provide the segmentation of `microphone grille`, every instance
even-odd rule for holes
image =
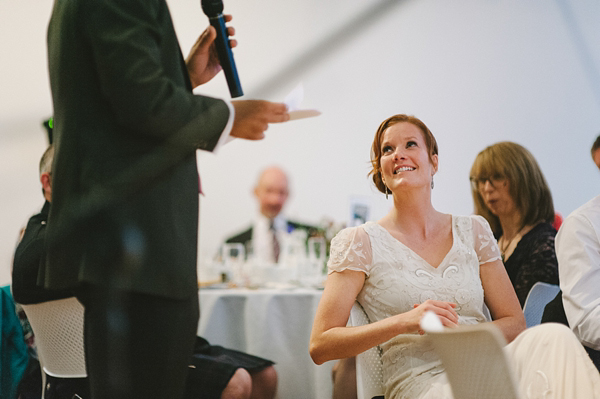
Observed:
[[[220,0],[201,0],[201,4],[203,11],[209,18],[213,17],[217,17],[218,15],[222,14],[223,10],[223,2]]]

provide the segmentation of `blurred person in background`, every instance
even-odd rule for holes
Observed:
[[[558,285],[558,266],[554,244],[556,230],[552,225],[555,215],[551,193],[541,170],[533,155],[521,145],[511,142],[500,142],[486,148],[477,155],[470,172],[470,179],[476,214],[484,217],[488,222],[497,240],[504,264],[522,308],[532,286],[538,281]]]
[[[258,212],[249,228],[227,239],[225,243],[240,243],[244,245],[247,253],[257,260],[266,263],[277,263],[290,244],[291,236],[294,231],[301,230],[306,239],[315,236],[323,236],[323,231],[317,227],[287,219],[282,212],[289,195],[289,179],[285,172],[278,166],[269,166],[262,171],[255,186],[253,191],[258,203]]]
[[[571,213],[565,220],[556,237],[556,249],[558,261],[561,292],[545,307],[542,322],[556,322],[564,324],[570,327],[579,339],[599,371],[600,369],[600,236],[600,197],[595,197]],[[600,162],[600,135],[591,147],[592,157],[597,166]]]
[[[543,318],[549,318],[551,313],[555,318],[547,321],[562,322],[570,327],[581,342],[596,366],[600,371],[600,196],[597,196],[571,213],[565,220],[557,236],[556,248],[559,264],[559,268],[561,292],[546,308]],[[563,314],[564,318],[557,316]]]
[[[20,305],[36,304],[70,297],[74,296],[74,291],[69,289],[61,290],[49,290],[38,284],[38,276],[40,268],[45,261],[45,242],[47,221],[52,199],[52,178],[51,167],[54,155],[54,148],[52,144],[44,151],[39,164],[39,177],[45,202],[40,212],[30,218],[15,251],[13,260],[11,289],[14,298],[29,350],[29,362],[28,367],[19,387],[19,394],[22,399],[41,398],[42,394],[42,382],[40,365],[35,344],[35,337],[25,313]],[[47,382],[44,394],[46,398],[65,399],[70,399],[76,394],[84,398],[89,397],[89,387],[85,378],[56,378],[52,376],[46,375]]]

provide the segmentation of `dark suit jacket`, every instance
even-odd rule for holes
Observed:
[[[197,291],[196,267],[198,202],[198,179],[195,148],[213,150],[229,118],[228,104],[220,100],[194,95],[165,0],[55,0],[48,31],[48,53],[50,78],[54,108],[54,127],[53,202],[48,224],[48,261],[41,277],[49,288],[73,287],[81,283],[110,284],[120,289],[175,298],[183,298]]]
[[[288,233],[294,230],[299,229],[306,230],[307,234],[307,238],[318,236],[324,236],[323,230],[317,227],[304,224],[288,220],[287,223],[287,229]],[[249,228],[238,234],[227,239],[225,243],[242,243],[246,248],[252,240],[253,234],[253,226],[250,226]]]
[[[11,288],[15,302],[22,304],[33,304],[71,297],[75,294],[70,290],[48,290],[38,284],[38,274],[41,266],[45,260],[45,236],[50,203],[46,201],[41,212],[31,217],[28,222],[24,234],[15,251],[13,263]]]

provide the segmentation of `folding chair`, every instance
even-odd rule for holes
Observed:
[[[383,378],[383,368],[381,358],[381,350],[378,345],[356,356],[357,398],[364,399],[383,398],[384,393]],[[358,326],[365,325],[370,323],[368,317],[359,303],[355,302],[351,310],[349,321],[349,325],[354,326]]]
[[[560,286],[541,282],[536,282],[531,289],[526,299],[523,309],[527,328],[540,324],[541,322],[544,311],[547,304],[554,299],[560,290]]]
[[[75,297],[30,305],[22,305],[33,330],[39,358],[43,370],[47,375],[58,378],[87,378],[83,340],[83,324],[84,308]]]
[[[491,323],[485,323],[454,328],[443,328],[440,321],[435,314],[432,313],[422,320],[421,326],[426,332],[443,364],[455,399],[519,399],[516,380],[505,356],[503,348],[506,344],[504,337],[499,329]],[[427,324],[431,319],[432,314],[439,326],[432,326]]]

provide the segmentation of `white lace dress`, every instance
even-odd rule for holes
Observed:
[[[490,320],[484,304],[484,294],[479,275],[479,265],[500,259],[500,252],[487,222],[480,216],[452,216],[453,245],[439,266],[433,267],[412,250],[396,239],[380,225],[370,222],[360,226],[342,230],[332,241],[328,268],[330,273],[350,269],[366,273],[365,283],[357,298],[372,323],[397,314],[410,311],[414,305],[432,299],[457,303],[456,309],[461,324],[473,324]],[[381,345],[386,398],[400,399],[453,398],[439,359],[422,335],[414,333],[399,335]],[[521,369],[528,356],[517,356],[515,368]],[[593,381],[596,388],[600,388],[600,378],[594,369],[598,382]],[[590,367],[583,365],[586,373]],[[559,398],[572,396],[555,396]]]

